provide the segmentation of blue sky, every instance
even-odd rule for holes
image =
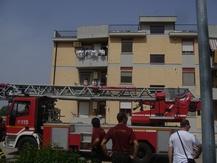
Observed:
[[[54,30],[74,30],[77,26],[88,25],[115,24],[137,24],[139,16],[177,16],[177,23],[182,24],[196,24],[196,0],[0,0],[0,82],[27,84],[49,84],[50,80],[52,46],[52,39]],[[217,0],[207,0],[208,20],[210,24],[217,24],[217,15],[216,11],[217,5]]]

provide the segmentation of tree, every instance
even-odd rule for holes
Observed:
[[[0,110],[0,116],[6,116],[7,110],[8,110],[8,106],[3,106]]]

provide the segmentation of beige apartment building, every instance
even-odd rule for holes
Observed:
[[[113,25],[85,26],[79,27],[74,31],[56,31],[53,39],[54,45],[53,47],[51,80],[51,84],[56,85],[92,85],[90,84],[105,86],[125,86],[142,87],[146,88],[150,87],[181,88],[188,88],[196,97],[200,97],[199,64],[198,43],[196,25],[180,25],[176,24],[176,17],[171,16],[161,17],[141,16],[137,25]],[[106,123],[111,124],[116,123],[116,114],[121,110],[126,112],[130,115],[135,104],[127,101],[110,101],[106,100],[96,101],[62,101],[57,104],[61,111],[63,121],[70,122],[79,118],[87,119],[97,115],[103,117]],[[212,56],[211,55],[214,80],[214,86],[217,87],[215,64],[217,61],[215,44],[217,36],[212,39],[213,48],[211,46]],[[212,34],[215,36],[216,31],[214,27]],[[199,117],[197,113],[190,116]]]

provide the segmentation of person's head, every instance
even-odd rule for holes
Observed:
[[[127,116],[126,113],[123,112],[119,112],[117,115],[117,119],[119,123],[125,123],[126,125],[128,118]]]
[[[190,124],[188,120],[187,119],[183,119],[180,123],[180,127],[186,129],[188,131],[190,128]]]
[[[100,126],[100,120],[99,119],[95,117],[95,118],[92,119],[92,126],[95,128],[99,128]]]

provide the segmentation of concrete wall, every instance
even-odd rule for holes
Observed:
[[[62,100],[58,100],[56,107],[60,109],[61,109],[61,117],[62,115],[61,120],[64,122],[71,122],[73,121],[73,117],[78,114],[77,106],[77,102],[76,101]]]
[[[180,68],[160,67],[162,66],[156,67],[147,67],[145,68],[143,66],[133,69],[133,85],[137,86],[138,87],[150,87],[150,85],[165,85],[165,87],[169,87],[176,88],[181,87],[181,85],[182,77],[181,79],[182,72]]]
[[[73,44],[72,42],[65,42],[61,43],[57,43],[57,46],[53,48],[52,61],[52,73],[51,71],[52,85],[53,83],[53,78],[55,73],[55,81],[54,84],[57,85],[74,85],[74,83],[78,83],[79,82],[78,77],[78,72],[76,66],[76,57],[74,49]],[[56,59],[56,64],[55,62]],[[55,65],[55,69],[54,68]],[[55,70],[55,72],[53,71]],[[56,48],[58,49],[55,49]]]
[[[112,64],[117,63],[119,64],[120,62],[121,46],[120,41],[121,43],[121,38],[112,37],[114,38],[109,38],[108,47],[109,45],[108,54],[108,64]]]
[[[119,108],[119,102],[117,101],[107,101],[106,104],[107,108],[106,106],[106,123],[111,124],[117,124],[117,119],[116,117],[120,109]]]
[[[88,38],[101,38],[108,37],[108,25],[101,25],[97,26],[83,26],[78,28],[77,31],[77,38],[81,39]]]
[[[52,63],[51,82],[53,85],[53,81],[54,73],[55,73],[55,80],[54,84],[57,85],[63,85],[67,86],[74,85],[79,82],[78,73],[78,71],[75,65],[76,65],[76,56],[74,50],[73,43],[71,42],[64,42],[60,43],[57,43],[57,46],[53,48],[52,59]],[[61,108],[61,116],[62,114],[61,120],[65,122],[71,122],[74,114],[75,116],[77,113],[77,102],[75,101],[58,100],[56,107],[57,106],[60,110]],[[56,58],[56,64],[55,61],[55,56]],[[55,70],[54,66],[56,66]]]
[[[110,86],[120,86],[120,66],[116,65],[109,65],[107,71],[107,77],[108,75],[107,81],[107,85]]]

